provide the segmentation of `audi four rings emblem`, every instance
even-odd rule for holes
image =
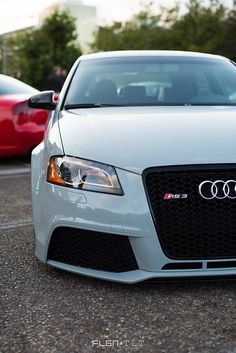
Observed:
[[[199,188],[199,193],[203,198],[207,200],[216,199],[227,199],[225,198],[232,199],[236,199],[236,181],[234,180],[226,180],[228,181],[219,180],[213,181],[207,180],[200,183]]]

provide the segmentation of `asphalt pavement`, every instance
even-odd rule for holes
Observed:
[[[88,353],[99,352],[186,353],[236,353],[236,281],[230,280],[224,281],[146,282],[134,285],[126,285],[102,281],[84,277],[57,270],[41,264],[34,256],[34,236],[33,232],[30,187],[29,160],[4,160],[0,165],[0,228],[1,250],[0,262],[1,276],[0,341],[0,353]]]

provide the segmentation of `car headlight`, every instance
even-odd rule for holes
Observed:
[[[85,190],[107,193],[120,195],[124,195],[122,190],[114,167],[104,164],[88,160],[65,156],[60,156],[56,157],[51,157],[48,168],[47,181],[51,183],[57,184],[62,186]]]

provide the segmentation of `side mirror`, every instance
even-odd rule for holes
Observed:
[[[54,110],[56,106],[57,103],[55,97],[54,98],[55,92],[53,91],[43,91],[43,92],[36,94],[30,97],[28,101],[28,105],[30,108],[43,109],[50,110]]]

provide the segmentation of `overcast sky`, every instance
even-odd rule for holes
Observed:
[[[0,34],[6,27],[10,27],[17,23],[19,26],[24,25],[27,20],[32,22],[34,20],[34,16],[42,9],[48,6],[52,3],[59,0],[0,0]],[[99,23],[110,22],[113,20],[126,20],[134,14],[138,12],[141,7],[141,3],[149,2],[149,0],[70,0],[70,1],[83,3],[85,4],[97,6],[97,14]],[[177,2],[174,0],[152,0],[156,7],[161,5],[168,6],[174,5]],[[232,6],[233,0],[222,0],[223,3],[228,6]],[[180,0],[178,1],[183,7],[187,0]]]

